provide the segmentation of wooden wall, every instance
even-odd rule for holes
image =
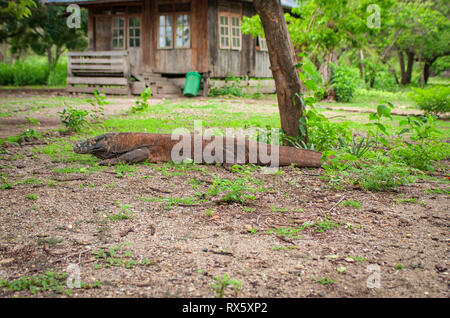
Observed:
[[[90,50],[103,51],[111,50],[111,37],[112,33],[111,16],[96,16],[92,13],[92,9],[120,5],[142,5],[141,19],[142,23],[141,30],[141,57],[140,65],[134,66],[141,72],[151,73],[152,72],[170,74],[183,74],[193,70],[202,73],[209,72],[211,77],[224,78],[230,73],[235,76],[264,77],[272,77],[269,60],[267,52],[262,52],[256,49],[256,40],[249,35],[242,35],[242,47],[240,51],[234,50],[224,50],[219,48],[218,27],[218,0],[139,0],[131,2],[89,5],[89,29],[88,33]],[[191,2],[190,19],[191,47],[187,48],[158,49],[159,18],[158,4],[174,3]],[[256,14],[252,3],[236,1],[242,5],[242,16],[252,16]]]
[[[210,66],[211,73],[211,77],[224,78],[230,73],[235,76],[264,77],[272,78],[272,74],[270,68],[270,63],[268,53],[256,50],[256,40],[249,35],[242,35],[242,47],[240,51],[219,49],[218,24],[218,0],[208,0],[208,46]],[[247,3],[235,2],[242,4],[242,16],[246,16],[250,17],[256,14],[255,10],[252,3]]]
[[[151,2],[152,6],[150,12],[152,24],[152,46],[154,54],[151,55],[153,72],[163,73],[182,74],[191,71],[204,72],[208,72],[207,45],[206,37],[207,31],[207,0],[177,0],[176,3],[191,2],[190,19],[190,48],[182,48],[160,49],[158,47],[159,18],[158,5],[165,3],[173,3],[173,0],[157,0]]]

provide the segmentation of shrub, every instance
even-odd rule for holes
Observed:
[[[368,87],[385,91],[397,91],[398,87],[393,76],[386,65],[385,65],[367,60],[369,61],[365,61],[366,67],[366,80]]]
[[[38,85],[46,85],[49,73],[49,69],[47,63],[41,60],[37,59],[29,59],[22,63],[17,60],[13,65],[14,74],[13,85],[17,86]]]
[[[333,73],[331,79],[332,86],[336,93],[337,101],[342,102],[350,102],[352,99],[360,81],[359,75],[357,70],[346,66],[339,65],[334,68]]]
[[[50,72],[47,81],[47,85],[54,86],[62,86],[67,84],[67,59],[65,59],[59,62],[54,70]]]
[[[11,66],[11,65],[1,63],[0,66],[0,85],[12,85],[14,80],[14,72],[12,67]]]
[[[356,176],[353,180],[360,185],[362,189],[370,191],[387,191],[398,186],[407,184],[413,181],[412,177],[408,168],[404,166],[393,164],[384,165],[380,164],[374,164],[370,166],[366,166],[361,169],[352,169]]]
[[[450,87],[446,86],[437,86],[432,88],[422,89],[412,89],[415,91],[411,94],[411,98],[414,100],[418,107],[426,113],[436,114],[450,112]]]

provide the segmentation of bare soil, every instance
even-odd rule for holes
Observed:
[[[34,145],[10,146],[0,160],[0,173],[14,176],[14,180],[39,179],[41,183],[18,183],[11,189],[0,190],[0,279],[11,280],[43,273],[48,269],[63,273],[71,263],[80,266],[82,281],[89,284],[100,280],[102,288],[74,289],[70,297],[216,297],[211,285],[217,282],[215,276],[227,274],[243,283],[240,290],[225,289],[225,297],[256,297],[449,297],[449,228],[450,222],[449,195],[425,192],[432,188],[448,189],[448,185],[435,181],[424,181],[383,193],[365,192],[355,186],[336,192],[320,176],[325,172],[321,169],[283,168],[280,175],[268,175],[257,172],[253,176],[273,189],[255,193],[256,198],[245,205],[220,203],[217,199],[193,205],[185,204],[168,206],[166,202],[148,202],[155,198],[185,198],[207,190],[213,180],[212,174],[229,179],[237,178],[237,174],[216,166],[202,166],[206,171],[190,170],[181,172],[168,168],[169,175],[162,170],[162,166],[137,165],[135,170],[119,176],[113,166],[91,173],[56,173],[54,169],[67,167],[65,163],[52,162],[51,158],[32,152]],[[148,263],[132,266],[108,266],[94,255],[94,251],[105,250],[118,244],[130,253],[120,254],[120,259]],[[321,232],[313,225],[297,233],[297,237],[268,233],[273,228],[294,228],[327,220],[337,225]],[[0,297],[67,297],[53,292],[42,292],[34,295],[27,291],[15,291],[0,287]],[[131,218],[114,221],[107,217],[120,212],[124,205]],[[342,205],[347,200],[360,201],[361,209]],[[374,269],[379,268],[378,286],[371,285]],[[420,204],[395,202],[400,198],[415,198]],[[37,199],[29,198],[29,194],[35,194]],[[442,180],[449,177],[435,175]],[[198,187],[193,189],[193,178]]]

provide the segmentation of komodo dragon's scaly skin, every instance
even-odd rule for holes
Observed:
[[[173,161],[171,155],[172,149],[175,145],[179,144],[182,139],[172,140],[172,135],[166,134],[130,133],[110,133],[93,138],[74,146],[74,152],[81,154],[91,154],[99,158],[104,159],[100,164],[105,165],[112,165],[120,163],[136,163],[145,161],[156,163]],[[293,164],[299,167],[321,167],[321,153],[313,151],[283,146],[272,146],[251,141],[229,137],[208,137],[197,135],[187,135],[180,138],[191,138],[191,153],[186,155],[185,158],[189,158],[193,160],[197,163],[206,163],[202,155],[200,158],[194,158],[194,147],[201,144],[202,153],[206,146],[217,138],[223,138],[222,149],[223,153],[222,162],[217,161],[207,163],[252,163],[260,165],[271,165],[261,158],[259,150],[263,147],[267,147],[267,151],[263,148],[261,152],[266,154],[270,157],[271,153],[278,148],[279,152],[278,166],[287,166]],[[250,162],[249,148],[258,149],[257,162]],[[238,157],[238,154],[242,154],[245,146],[245,156]],[[199,141],[197,144],[195,138]]]

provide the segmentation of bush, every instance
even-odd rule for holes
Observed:
[[[352,99],[360,81],[358,70],[356,69],[341,65],[339,65],[334,68],[333,73],[331,79],[332,86],[336,93],[337,101],[342,102],[350,102]]]
[[[61,59],[61,61],[59,62],[54,70],[50,72],[47,81],[47,85],[52,86],[62,86],[67,84],[67,59]]]
[[[372,165],[363,167],[362,169],[353,169],[351,172],[355,174],[354,182],[358,183],[364,190],[377,192],[380,191],[388,191],[396,187],[407,184],[413,181],[413,179],[408,168],[404,166],[395,164],[384,165],[378,164],[374,164]]]
[[[395,79],[389,70],[387,66],[382,64],[373,62],[369,60],[365,62],[366,64],[366,83],[368,87],[385,91],[391,91],[393,92],[398,90],[398,86],[395,81]]]
[[[418,107],[426,113],[436,114],[450,112],[450,87],[446,86],[436,86],[431,88],[425,89],[413,89],[414,92],[411,94],[411,98],[414,100]]]
[[[22,86],[37,85],[66,85],[67,69],[67,59],[61,58],[55,69],[50,73],[46,58],[42,57],[30,57],[23,61],[17,61],[12,64],[0,64],[0,85]]]
[[[6,64],[1,64],[0,62],[0,85],[12,85],[14,80],[14,73],[13,69],[10,65]]]

